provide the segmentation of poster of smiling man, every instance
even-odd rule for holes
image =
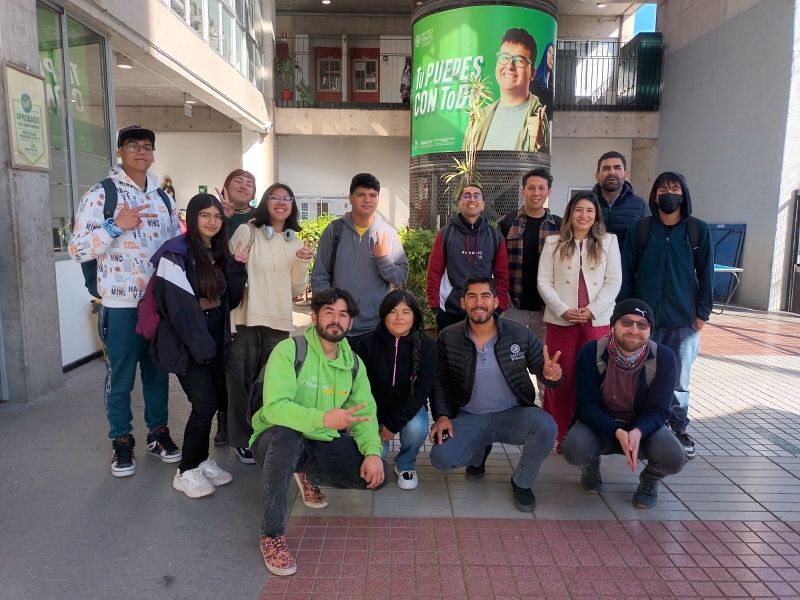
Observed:
[[[550,154],[550,149],[556,29],[556,21],[550,14],[530,8],[505,6],[470,6],[438,13],[420,19],[414,26],[414,65],[411,101],[412,115],[412,156],[464,150],[468,117],[465,107],[469,101],[469,78],[484,79],[493,100],[482,111],[476,138],[476,149],[480,151],[509,151]]]

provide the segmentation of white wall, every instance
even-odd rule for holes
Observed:
[[[57,260],[55,264],[61,344],[62,366],[67,365],[101,350],[102,346],[97,333],[97,316],[92,314],[90,303],[92,297],[85,288],[81,266],[72,260]]]
[[[584,187],[591,188],[596,184],[595,177],[598,158],[607,151],[616,151],[622,153],[626,158],[630,169],[632,143],[630,139],[554,138],[551,159],[551,173],[554,179],[549,205],[551,211],[558,215],[562,215],[569,199],[569,187]],[[636,190],[641,196],[644,190]]]
[[[376,176],[381,183],[380,203],[378,213],[396,228],[407,224],[409,216],[409,162],[410,150],[408,138],[308,136],[277,136],[278,180],[291,186],[296,194],[315,194],[348,195],[351,178],[357,173],[368,172]]]
[[[157,175],[162,182],[165,175],[169,175],[172,179],[175,188],[178,208],[185,208],[192,197],[197,194],[199,185],[207,185],[209,193],[214,193],[214,187],[220,188],[231,170],[242,168],[243,134],[177,133],[156,133],[156,161],[150,170]],[[263,192],[263,188],[255,190],[258,196]]]

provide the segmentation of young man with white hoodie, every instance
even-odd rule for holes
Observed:
[[[113,216],[104,215],[105,193],[102,181],[89,189],[81,199],[69,245],[70,256],[79,263],[97,260],[97,288],[102,303],[98,327],[105,349],[107,370],[104,393],[113,451],[111,470],[115,477],[131,476],[135,471],[134,446],[130,392],[134,386],[137,363],[140,368],[145,408],[144,417],[148,428],[147,451],[169,463],[181,461],[181,452],[171,438],[168,427],[168,374],[155,368],[149,355],[150,343],[137,333],[137,306],[154,271],[149,259],[162,244],[180,233],[175,203],[167,205],[158,193],[158,178],[147,170],[154,163],[155,133],[135,125],[119,131],[116,154],[122,162],[110,170],[109,178],[117,190],[117,201]]]

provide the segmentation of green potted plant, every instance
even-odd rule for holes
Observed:
[[[300,64],[294,55],[288,55],[285,59],[275,58],[274,65],[274,72],[280,80],[281,90],[281,99],[288,101],[292,100],[295,88],[295,84],[296,72],[302,70]]]
[[[303,79],[301,79],[296,88],[297,96],[298,100],[310,107],[314,106],[315,102],[315,90]]]

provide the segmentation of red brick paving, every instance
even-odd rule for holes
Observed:
[[[800,353],[800,324],[776,321],[767,319],[758,320],[753,318],[741,319],[734,317],[712,315],[712,319],[701,332],[700,354],[717,356],[722,355],[795,355]]]
[[[762,522],[679,522],[551,521],[488,519],[332,518],[291,517],[286,540],[298,559],[298,572],[292,577],[267,576],[259,600],[381,600],[385,599],[450,600],[501,600],[543,598],[717,598],[800,598],[800,523]]]

